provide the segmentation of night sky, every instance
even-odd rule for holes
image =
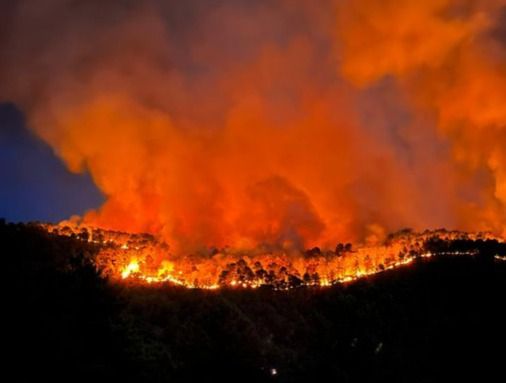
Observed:
[[[2,103],[0,109],[0,216],[10,221],[28,221],[32,220],[51,221],[58,221],[69,217],[74,214],[80,214],[90,208],[97,207],[101,204],[103,198],[88,174],[78,175],[70,173],[49,147],[32,133],[26,126],[23,114],[14,105]]]

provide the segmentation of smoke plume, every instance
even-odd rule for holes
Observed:
[[[3,1],[0,10],[0,100],[13,102],[26,113],[30,126],[62,158],[73,173],[88,170],[106,198],[105,204],[83,217],[86,223],[127,231],[146,231],[158,234],[181,249],[212,245],[242,247],[271,244],[297,248],[346,241],[380,240],[385,232],[407,227],[418,229],[439,227],[504,232],[506,217],[506,1],[500,0],[415,0],[257,1],[235,0],[147,1],[121,0],[115,1],[21,0]]]

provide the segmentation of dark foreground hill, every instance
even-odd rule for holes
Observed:
[[[237,382],[435,382],[474,378],[480,382],[504,380],[504,364],[506,353],[505,319],[506,263],[484,254],[464,257],[441,257],[425,260],[344,286],[321,289],[302,288],[284,292],[267,289],[202,291],[169,287],[156,288],[112,284],[101,278],[90,261],[95,250],[93,245],[67,237],[53,236],[34,226],[0,224],[0,239],[5,301],[2,312],[7,321],[4,328],[5,375],[13,382],[102,382],[224,382],[233,380]]]

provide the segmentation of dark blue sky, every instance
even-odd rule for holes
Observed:
[[[23,114],[13,105],[0,102],[0,216],[10,221],[27,221],[31,220],[56,221],[66,218],[74,214],[80,214],[90,208],[97,207],[101,204],[103,198],[88,174],[76,175],[67,171],[65,165],[56,157],[51,148],[39,139],[26,127]]]

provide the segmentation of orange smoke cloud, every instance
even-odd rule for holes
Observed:
[[[408,226],[418,229],[443,226],[461,229],[503,229],[506,197],[506,171],[503,152],[505,112],[500,107],[505,95],[502,89],[506,32],[496,30],[500,1],[384,1],[339,1],[316,5],[309,2],[189,1],[108,2],[90,1],[78,4],[67,0],[35,1],[24,0],[7,7],[0,45],[2,56],[0,67],[1,98],[17,103],[38,135],[48,142],[74,172],[88,170],[107,199],[103,206],[83,217],[86,222],[112,229],[155,232],[182,249],[208,245],[246,247],[272,243],[288,249],[381,237],[385,232]]]
[[[454,1],[450,0],[387,2],[380,3],[373,1],[341,2],[339,13],[338,41],[342,52],[342,73],[357,85],[366,87],[386,76],[393,76],[419,112],[432,115],[439,133],[450,145],[452,160],[457,168],[462,189],[471,186],[473,190],[458,210],[459,224],[468,229],[491,229],[504,232],[506,213],[506,181],[505,177],[506,159],[504,152],[506,145],[506,113],[503,106],[506,99],[506,74],[505,70],[506,34],[505,26],[506,1]]]

